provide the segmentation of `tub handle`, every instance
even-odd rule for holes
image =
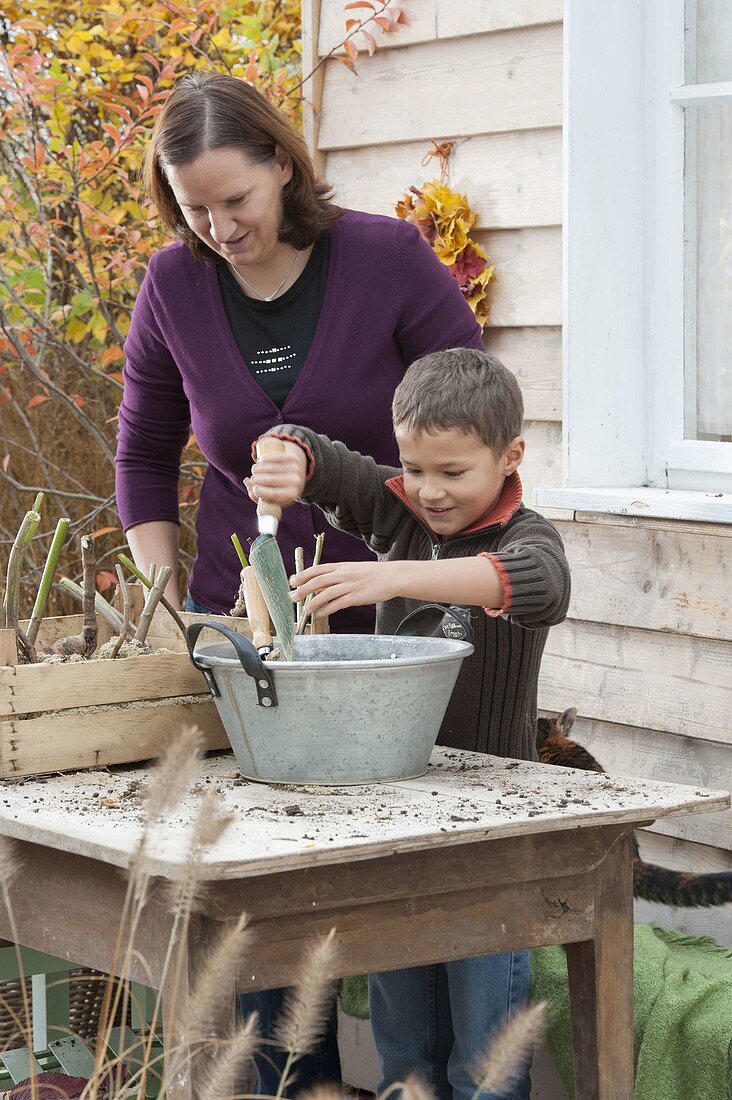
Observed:
[[[440,625],[445,616],[450,617],[464,632],[466,640],[472,643],[474,634],[472,624],[465,614],[463,609],[455,606],[447,606],[437,603],[425,603],[406,615],[401,621],[394,632],[394,636],[419,637],[430,636]]]
[[[249,638],[222,624],[211,622],[197,622],[188,626],[186,630],[186,642],[190,658],[194,666],[203,673],[213,697],[220,697],[220,690],[216,681],[213,668],[205,666],[198,661],[194,652],[196,642],[202,630],[209,629],[218,632],[228,639],[233,645],[243,669],[254,681],[257,693],[257,704],[269,709],[278,706],[273,675],[263,662]]]

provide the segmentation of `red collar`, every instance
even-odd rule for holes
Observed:
[[[522,501],[522,486],[518,470],[505,479],[500,496],[491,510],[468,527],[448,537],[450,538],[475,533],[492,527],[505,525],[517,511]],[[417,514],[411,504],[403,486],[403,475],[387,480],[386,485],[408,509],[424,526],[429,526],[423,518]]]

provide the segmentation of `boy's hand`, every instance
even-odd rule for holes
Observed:
[[[291,577],[290,582],[294,590],[290,593],[293,601],[298,602],[312,593],[316,593],[309,606],[313,614],[331,615],[347,607],[378,603],[392,598],[398,594],[400,585],[399,578],[402,567],[411,563],[397,562],[347,562],[327,564],[309,568]]]
[[[306,483],[307,459],[305,452],[300,446],[288,440],[283,440],[286,450],[277,454],[266,454],[253,464],[251,477],[243,479],[251,500],[255,502],[261,498],[284,507],[299,499],[303,492]]]

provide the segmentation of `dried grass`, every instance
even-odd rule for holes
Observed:
[[[195,1043],[209,1037],[211,1018],[215,1018],[230,996],[231,986],[231,975],[236,972],[251,946],[251,934],[247,926],[247,918],[243,913],[234,926],[225,930],[210,953],[197,977],[184,1030],[190,1042]]]
[[[259,1038],[257,1014],[252,1014],[245,1022],[238,1027],[233,1037],[224,1044],[217,1053],[212,1067],[206,1075],[205,1085],[200,1095],[208,1100],[232,1100],[232,1084],[241,1073],[243,1068],[249,1063],[256,1049]]]
[[[0,836],[0,884],[4,892],[8,889],[13,879],[20,869],[20,862],[14,842],[5,836]]]
[[[472,1075],[477,1086],[474,1097],[483,1092],[499,1095],[514,1087],[517,1072],[530,1061],[535,1046],[543,1035],[546,1023],[546,1003],[540,1002],[518,1010],[491,1040],[486,1050],[475,1066]]]
[[[192,782],[196,767],[203,751],[204,738],[202,732],[195,726],[184,726],[177,737],[171,739],[153,770],[144,803],[145,819],[145,827],[147,828],[177,806]]]
[[[274,1038],[288,1054],[299,1057],[311,1052],[326,1028],[335,994],[334,976],[337,953],[334,928],[327,937],[311,946],[307,952],[294,987],[288,992],[281,1015],[275,1024]]]

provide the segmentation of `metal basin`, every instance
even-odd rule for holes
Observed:
[[[194,663],[205,672],[242,775],[252,779],[275,783],[342,785],[411,778],[424,774],[463,659],[474,651],[470,643],[444,638],[359,635],[327,635],[297,636],[293,662],[262,662],[248,639],[235,635],[240,641],[194,644],[205,623],[189,629],[189,647]]]

